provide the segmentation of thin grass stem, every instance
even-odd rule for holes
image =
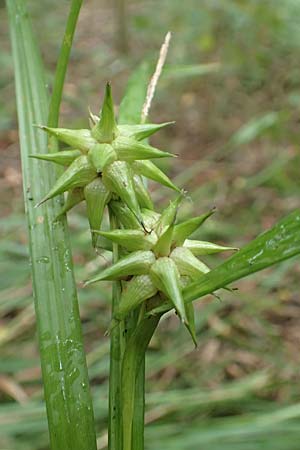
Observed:
[[[108,433],[108,450],[122,450],[122,421],[121,398],[121,371],[122,359],[125,345],[124,328],[124,323],[122,321],[112,329],[110,337],[110,363],[109,386],[109,410]],[[112,317],[113,317],[120,300],[121,290],[121,282],[116,281],[113,282],[112,295]],[[110,228],[114,229],[118,228],[118,221],[114,215],[110,210]],[[113,262],[117,262],[119,255],[118,245],[114,243],[113,246]]]

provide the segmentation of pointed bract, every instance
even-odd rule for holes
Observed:
[[[106,143],[102,144],[97,144],[90,149],[88,154],[90,158],[91,162],[95,168],[97,172],[97,173],[101,173],[106,166],[117,160],[117,156],[116,153],[113,148],[110,144],[104,144]]]
[[[154,254],[158,257],[165,256],[169,256],[171,248],[172,240],[173,235],[174,225],[170,225],[160,236],[157,242],[153,248]]]
[[[141,221],[141,214],[139,204],[136,195],[134,187],[133,178],[133,174],[129,164],[124,161],[115,161],[104,169],[102,177],[103,181],[107,188],[118,195],[124,203],[126,203],[129,208],[135,214],[137,218]]]
[[[133,162],[133,170],[141,175],[146,177],[161,184],[178,192],[181,190],[169,179],[165,173],[160,170],[152,161],[148,160],[139,160]]]
[[[141,276],[136,276],[126,283],[125,289],[122,292],[121,298],[114,315],[114,319],[118,320],[122,320],[141,303],[155,295],[157,293],[157,289],[149,275],[139,275]]]
[[[146,208],[150,210],[154,207],[153,203],[148,191],[145,187],[144,183],[139,175],[135,174],[134,177],[134,186],[137,198],[138,201],[141,208]]]
[[[120,135],[128,137],[130,137],[139,141],[143,140],[157,132],[163,128],[173,124],[176,122],[165,122],[167,123],[155,124],[145,124],[123,125],[118,125],[118,130],[119,128]]]
[[[52,153],[29,155],[32,158],[43,160],[56,163],[60,165],[67,166],[71,164],[76,158],[82,155],[81,151],[79,150],[75,150],[72,149],[68,150],[63,150],[58,152]]]
[[[111,194],[104,185],[100,177],[98,177],[95,179],[84,188],[84,193],[87,206],[87,213],[91,231],[92,233],[92,243],[95,248],[97,241],[97,237],[93,231],[100,229],[102,221],[105,206],[110,201]]]
[[[55,136],[58,140],[74,148],[87,152],[91,147],[97,143],[91,134],[90,130],[86,129],[81,129],[75,130],[60,128],[52,128],[45,126],[38,126],[43,130],[44,130],[51,135]]]
[[[84,200],[84,195],[83,188],[75,188],[68,192],[66,200],[62,209],[58,215],[57,218],[58,218],[69,211],[71,209],[82,201]]]
[[[179,246],[183,245],[184,241],[204,223],[215,211],[215,208],[206,213],[199,216],[188,220],[179,224],[175,225],[173,238],[175,246]]]
[[[186,239],[183,244],[184,247],[187,248],[196,256],[206,255],[213,254],[225,251],[236,251],[239,249],[237,248],[223,246],[209,242],[196,240],[192,240]]]
[[[161,291],[170,299],[179,315],[179,316],[184,323],[188,323],[188,319],[186,313],[184,301],[182,295],[180,282],[180,278],[178,270],[173,260],[167,257],[163,257],[156,260],[156,262],[151,266],[150,273],[153,282],[157,288]]]
[[[165,208],[161,215],[160,219],[157,224],[156,227],[156,231],[158,235],[160,235],[165,232],[165,231],[170,225],[175,223],[177,213],[178,209],[179,206],[183,196],[183,194],[180,194],[175,200],[170,202],[167,208]]]
[[[125,278],[129,276],[140,275],[147,274],[151,266],[155,261],[155,255],[150,251],[138,251],[130,254],[120,259],[116,263],[109,267],[105,269],[98,275],[85,283],[85,286],[95,282],[105,280],[116,280]]]
[[[182,247],[176,247],[169,256],[175,262],[180,274],[184,276],[188,276],[193,279],[197,279],[201,275],[210,271],[210,270],[204,263],[200,261],[195,257],[191,251],[186,248]]]
[[[135,160],[143,160],[155,158],[174,157],[171,153],[165,152],[157,149],[149,145],[144,144],[135,140],[134,139],[122,136],[120,136],[114,140],[112,144],[118,156],[118,159],[130,162],[132,162]]]
[[[93,137],[100,143],[111,143],[115,139],[118,134],[118,130],[116,124],[114,112],[114,108],[112,96],[111,91],[111,87],[110,83],[107,83],[106,88],[105,95],[102,107],[100,114],[100,120],[96,123],[91,132]]]
[[[157,235],[153,232],[148,234],[144,231],[140,230],[131,230],[121,229],[123,230],[101,231],[96,231],[94,232],[118,244],[125,248],[129,251],[146,250],[150,250],[157,241]]]
[[[39,202],[37,206],[54,197],[67,191],[78,187],[82,187],[91,182],[97,175],[96,171],[90,162],[88,157],[86,155],[82,155],[75,160],[64,172],[58,179],[53,187],[43,200]]]

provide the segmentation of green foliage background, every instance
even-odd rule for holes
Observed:
[[[191,193],[180,214],[201,213],[216,204],[218,212],[197,237],[230,245],[242,245],[299,205],[299,164],[300,62],[299,57],[300,35],[299,26],[300,4],[297,0],[276,1],[243,0],[126,1],[127,55],[120,52],[120,42],[124,43],[117,14],[110,1],[85,0],[80,18],[65,90],[60,124],[74,127],[87,126],[87,104],[97,113],[106,79],[111,79],[118,103],[131,70],[145,57],[154,62],[166,30],[174,31],[166,71],[160,83],[151,115],[156,121],[177,120],[176,127],[162,132],[153,140],[159,147],[179,154],[178,160],[165,169]],[[187,334],[173,315],[164,320],[154,338],[148,355],[147,448],[196,450],[205,448],[247,450],[261,449],[296,450],[299,446],[299,353],[300,337],[299,258],[294,259],[238,283],[239,291],[233,294],[221,292],[221,302],[211,297],[198,305],[197,324],[199,347],[194,351]],[[36,340],[21,186],[13,76],[6,14],[3,7],[0,11],[0,38],[2,42],[0,84],[2,101],[0,106],[1,194],[0,298],[1,344],[0,411],[1,448],[8,450],[46,449],[48,440]],[[79,288],[81,313],[96,415],[99,448],[105,448],[106,407],[97,400],[107,395],[108,339],[103,335],[109,324],[109,282],[106,287]],[[28,2],[51,80],[64,27],[69,1]],[[105,253],[98,256],[92,251],[85,212],[79,208],[69,218],[77,281],[88,278],[107,263]],[[150,184],[154,197],[163,208],[172,193]],[[218,71],[207,73],[198,64],[219,63]]]

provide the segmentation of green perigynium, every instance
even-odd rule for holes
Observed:
[[[142,181],[141,176],[147,177],[177,191],[180,191],[172,182],[150,159],[169,157],[174,155],[155,148],[140,141],[145,139],[171,123],[155,124],[122,125],[118,126],[115,119],[110,83],[106,87],[105,96],[99,118],[90,112],[90,119],[91,129],[75,130],[40,126],[45,131],[70,147],[59,152],[40,155],[30,155],[34,157],[66,166],[67,168],[44,198],[40,201],[38,205],[58,195],[67,192],[68,196],[62,213],[66,212],[78,203],[85,199],[87,204],[87,211],[91,229],[100,229],[104,209],[111,199],[121,199],[133,214],[139,223],[143,224],[141,208],[153,208],[152,200]],[[96,238],[93,234],[93,244],[96,245]]]

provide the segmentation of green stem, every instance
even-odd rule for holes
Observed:
[[[121,417],[122,413],[121,408],[121,365],[125,342],[124,333],[124,326],[123,322],[121,322],[111,330],[110,341],[110,364],[109,387],[109,411],[108,434],[108,446],[109,450],[122,450],[122,421]],[[121,282],[116,281],[113,283],[112,296],[112,317],[113,317],[120,300],[121,290]],[[116,218],[110,210],[110,228],[113,229],[118,228],[118,223]],[[113,262],[118,261],[118,245],[113,243]]]
[[[137,390],[136,382],[139,374],[139,372],[144,363],[145,353],[151,338],[157,326],[160,319],[159,314],[142,320],[135,329],[127,343],[123,359],[122,368],[122,416],[123,438],[123,450],[140,450],[144,447],[133,446],[133,422],[135,413],[136,397],[136,393],[140,392],[140,385]],[[139,440],[135,440],[136,445],[140,444]]]
[[[62,43],[56,68],[56,71],[53,84],[53,92],[50,103],[49,108],[48,120],[47,122],[49,127],[56,127],[58,124],[59,113],[64,83],[74,36],[77,22],[83,0],[72,0],[70,10]]]
[[[132,449],[139,450],[144,450],[144,426],[145,404],[145,356],[140,365],[137,376],[135,386],[135,401],[133,421],[132,428]]]

